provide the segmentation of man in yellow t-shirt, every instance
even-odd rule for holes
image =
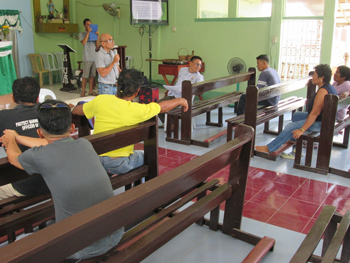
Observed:
[[[184,107],[184,111],[187,111],[188,107],[187,101],[182,98],[178,98],[158,103],[141,104],[132,101],[137,95],[140,89],[142,81],[142,74],[138,70],[132,69],[128,70],[124,69],[120,74],[118,81],[118,95],[99,95],[93,100],[82,105],[78,105],[72,109],[73,114],[84,115],[89,119],[95,117],[94,133],[99,133],[116,128],[133,125],[147,120],[160,113],[166,112],[178,106]],[[143,151],[135,150],[133,145],[132,145],[100,155],[100,161],[109,174],[120,174],[125,173],[144,164],[144,155]]]

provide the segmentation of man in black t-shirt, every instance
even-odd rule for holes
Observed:
[[[12,86],[13,92],[12,96],[14,102],[18,104],[12,109],[5,109],[0,111],[0,137],[2,136],[5,129],[10,129],[15,131],[20,135],[39,138],[36,130],[39,128],[37,116],[38,98],[40,90],[40,86],[34,78],[30,77],[24,77],[14,81]],[[41,175],[38,174],[31,177],[9,184],[0,187],[0,200],[12,196],[35,196],[50,193],[50,192],[46,184]],[[19,144],[19,146],[22,152],[29,148]]]

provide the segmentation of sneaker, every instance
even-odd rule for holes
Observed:
[[[290,153],[286,154],[288,153],[282,153],[281,156],[281,158],[289,159],[294,160],[295,158],[296,157],[292,154]]]

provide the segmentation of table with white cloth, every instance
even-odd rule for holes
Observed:
[[[12,87],[13,81],[17,78],[14,64],[12,56],[12,48],[13,42],[11,41],[4,41],[0,42],[0,84],[1,82],[0,89],[0,95],[3,95],[12,93]]]

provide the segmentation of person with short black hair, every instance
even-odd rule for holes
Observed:
[[[319,132],[321,128],[322,114],[324,103],[324,97],[328,94],[337,94],[335,88],[329,83],[331,79],[332,73],[331,68],[326,64],[320,64],[315,67],[315,71],[312,77],[312,83],[318,86],[319,88],[317,92],[308,102],[307,107],[306,105],[307,111],[305,112],[295,112],[292,117],[292,122],[288,124],[278,136],[272,141],[268,144],[264,146],[255,146],[257,152],[271,153],[277,150],[281,146],[289,140],[294,142],[305,132]],[[294,158],[294,156],[287,157],[290,159]]]
[[[336,71],[334,75],[334,80],[333,85],[336,90],[339,97],[341,98],[345,98],[349,96],[350,90],[350,68],[346,66],[339,66]],[[347,112],[348,106],[347,106],[337,112],[337,116],[336,117],[337,121],[343,121],[345,117]]]
[[[158,101],[159,102],[170,100],[176,98],[180,98],[182,97],[181,90],[182,81],[187,80],[191,81],[192,84],[204,81],[204,79],[203,75],[199,72],[202,66],[202,58],[199,56],[192,56],[191,60],[189,62],[189,67],[182,67],[179,71],[178,78],[174,86],[179,88],[179,90],[178,91],[170,90],[169,89],[168,94]],[[158,115],[158,116],[162,123],[164,123],[165,119],[165,113],[162,113]],[[159,126],[162,127],[164,126]]]
[[[39,126],[37,116],[38,104],[37,104],[40,91],[40,87],[37,81],[31,77],[18,78],[13,82],[12,89],[13,90],[12,97],[13,101],[18,104],[12,109],[5,109],[0,111],[0,137],[3,136],[5,129],[11,129],[20,135],[38,138],[37,130]],[[19,197],[24,196],[36,196],[44,194],[49,194],[50,192],[46,184],[41,175],[37,174],[35,176],[4,185],[0,187],[0,200],[10,197],[15,196]],[[22,152],[28,149],[28,147],[20,144],[19,147]]]
[[[261,71],[257,84],[258,89],[277,84],[281,82],[277,72],[275,69],[269,67],[269,59],[267,55],[263,54],[256,57],[258,70]],[[258,105],[265,106],[273,106],[277,105],[281,97],[282,96],[277,96],[268,99],[266,100],[260,101],[259,100]],[[238,103],[237,116],[245,113],[246,98],[246,94],[242,94]]]
[[[12,165],[24,170],[31,175],[40,172],[47,184],[51,192],[55,210],[56,223],[114,196],[112,187],[107,174],[100,162],[97,154],[89,141],[83,138],[75,140],[69,136],[74,131],[75,127],[71,122],[71,111],[68,105],[62,101],[54,100],[47,100],[38,106],[38,119],[40,126],[38,133],[41,138],[45,138],[49,144],[44,146],[34,147],[22,153],[16,142],[15,136],[12,132],[7,133],[3,136],[2,140],[6,148],[9,161]],[[121,239],[125,228],[122,228],[93,244],[77,252],[68,258],[75,259],[85,259],[97,256],[106,252],[116,245]]]
[[[95,117],[94,129],[94,133],[99,133],[113,129],[132,125],[143,122],[155,116],[161,112],[165,112],[172,109],[177,106],[182,106],[186,112],[188,108],[187,100],[179,98],[161,102],[152,102],[148,104],[142,104],[131,101],[138,95],[143,80],[142,73],[135,69],[124,69],[120,74],[118,81],[118,95],[98,95],[95,99],[84,104],[75,106],[72,112],[73,114],[84,115],[89,119]],[[134,146],[131,145],[100,155],[100,160],[108,174],[123,174],[144,164],[144,152],[139,150],[134,150]]]
[[[84,47],[83,52],[83,64],[82,87],[82,92],[80,97],[85,97],[85,90],[88,77],[89,79],[89,94],[94,96],[99,95],[93,91],[94,85],[94,81],[96,74],[96,70],[95,59],[96,55],[95,49],[99,47],[100,44],[98,36],[96,41],[89,41],[89,36],[92,30],[90,26],[92,23],[90,19],[86,18],[83,22],[85,30],[79,34],[79,39],[81,43],[82,43]],[[99,35],[98,31],[94,32],[97,36]]]

